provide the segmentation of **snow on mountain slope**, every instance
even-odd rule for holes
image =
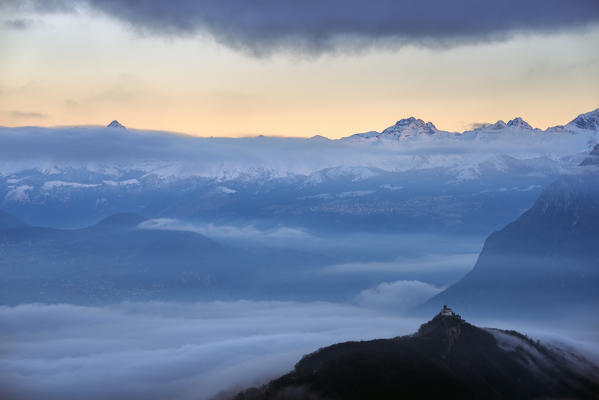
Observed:
[[[100,186],[97,184],[85,184],[74,182],[68,182],[56,180],[46,181],[42,186],[42,190],[48,191],[59,188],[64,187],[76,188],[80,189]]]
[[[474,136],[478,137],[482,136],[491,135],[490,138],[498,139],[496,135],[500,134],[503,135],[510,134],[514,136],[525,136],[544,132],[538,128],[534,128],[520,117],[517,117],[505,123],[504,121],[500,120],[493,124],[485,124],[470,131],[463,132],[463,137]]]
[[[518,138],[534,135],[541,136],[545,133],[570,135],[584,133],[580,131],[588,131],[596,139],[596,135],[592,134],[599,132],[599,108],[588,113],[582,114],[566,125],[560,125],[543,130],[534,128],[520,117],[516,117],[506,123],[500,120],[492,124],[485,124],[472,130],[461,132],[450,132],[437,129],[433,123],[424,121],[413,117],[402,119],[395,124],[385,129],[381,132],[373,131],[356,134],[340,139],[347,142],[398,141],[416,141],[429,140],[433,138],[444,141],[463,140],[473,140],[492,141],[504,139],[506,135]]]
[[[227,181],[236,180],[251,182],[309,176],[318,181],[325,170],[330,173],[353,174],[357,181],[374,169],[391,172],[443,168],[455,172],[456,181],[478,178],[480,169],[495,165],[502,172],[506,157],[516,160],[529,160],[530,173],[536,173],[532,164],[551,164],[563,169],[578,164],[599,139],[598,123],[599,109],[578,117],[566,125],[544,130],[534,129],[520,117],[505,123],[501,121],[462,133],[441,131],[430,122],[411,117],[401,120],[381,132],[372,131],[337,140],[269,137],[253,138],[202,138],[159,132],[128,130],[124,136],[120,124],[114,120],[109,126],[118,128],[0,128],[0,177],[13,198],[23,200],[31,188],[22,185],[58,190],[91,189],[104,186],[132,188],[147,185],[158,185],[196,177]],[[36,182],[12,183],[8,180],[37,176]]]
[[[424,122],[423,120],[412,117],[409,117],[398,121],[393,125],[380,132],[372,131],[353,135],[342,139],[348,141],[377,140],[391,140],[404,141],[433,135],[441,132],[436,128],[432,122]]]
[[[518,117],[514,118],[516,119],[511,120],[507,123],[507,127],[517,128],[522,129],[533,130],[532,126],[525,121],[522,118]]]
[[[566,127],[571,128],[576,128],[584,130],[590,130],[599,131],[599,108],[590,112],[582,114],[578,116],[573,120],[566,125]]]

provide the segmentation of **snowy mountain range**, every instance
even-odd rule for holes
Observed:
[[[321,136],[309,138],[251,137],[241,138],[201,138],[169,133],[128,129],[115,120],[105,127],[38,128],[34,127],[0,128],[0,209],[8,211],[30,223],[65,227],[91,224],[116,212],[135,212],[147,217],[163,216],[193,218],[204,216],[251,220],[266,218],[276,213],[288,222],[325,221],[329,217],[336,221],[360,220],[378,226],[397,224],[415,227],[440,226],[468,226],[481,218],[490,222],[482,231],[499,227],[530,206],[543,187],[584,160],[589,151],[599,140],[599,109],[579,116],[568,124],[543,130],[534,129],[520,118],[483,126],[463,133],[440,131],[433,124],[414,118],[403,119],[379,133],[375,131],[332,141]],[[496,209],[499,219],[493,221],[477,214],[487,202],[512,205],[509,212]]]
[[[433,123],[412,117],[399,120],[393,125],[380,132],[372,131],[352,135],[341,139],[345,141],[361,141],[384,140],[397,141],[420,140],[429,137],[448,139],[462,139],[476,137],[483,137],[487,135],[495,135],[499,133],[508,133],[520,135],[566,132],[573,134],[585,133],[583,131],[599,131],[599,109],[580,115],[565,125],[554,126],[543,130],[534,128],[519,116],[505,123],[503,119],[491,124],[484,124],[472,130],[461,132],[450,132],[437,129]]]
[[[372,131],[353,135],[349,137],[343,138],[340,140],[381,139],[399,140],[401,141],[431,135],[438,134],[442,132],[437,129],[432,122],[424,122],[423,120],[412,117],[399,120],[393,125],[385,129],[381,132]]]

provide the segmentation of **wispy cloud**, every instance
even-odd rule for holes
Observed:
[[[417,282],[394,282],[381,285],[363,294],[362,302],[372,308],[363,308],[327,303],[262,302],[158,303],[129,303],[107,307],[81,307],[69,305],[22,305],[14,307],[0,307],[0,391],[4,400],[56,400],[102,399],[119,400],[190,399],[205,400],[224,390],[234,391],[246,386],[257,385],[291,370],[300,357],[321,347],[342,341],[393,337],[414,332],[423,321],[376,311],[379,306],[387,307],[396,300],[398,308],[407,294],[423,297],[437,290]],[[568,343],[596,361],[599,354],[596,335],[590,340],[581,341],[572,324],[565,338],[559,330],[543,331],[537,326],[532,328],[504,321],[480,321],[477,325],[513,329],[549,340]]]
[[[367,289],[361,292],[357,298],[357,302],[362,306],[380,309],[389,309],[398,312],[407,311],[418,305],[422,304],[435,295],[441,292],[444,288],[439,288],[421,281],[414,281],[401,280],[392,282],[384,282],[373,288]]]
[[[339,341],[389,337],[414,331],[420,322],[354,307],[323,303],[254,302],[239,301],[186,304],[164,303],[127,304],[102,308],[61,305],[25,305],[9,308],[0,306],[0,335],[2,339],[0,365],[0,389],[4,399],[60,400],[77,399],[207,399],[222,390],[258,384],[290,370],[303,354]]]
[[[194,232],[208,236],[212,238],[250,240],[261,241],[271,243],[275,241],[287,242],[287,241],[307,239],[311,236],[303,229],[288,227],[281,227],[269,229],[260,229],[252,225],[235,226],[231,225],[199,224],[192,224],[169,218],[161,218],[157,219],[151,219],[143,222],[139,225],[139,229],[169,230]]]
[[[400,257],[388,262],[377,262],[349,263],[333,265],[329,266],[324,269],[324,273],[339,274],[370,274],[380,272],[406,272],[441,271],[445,270],[462,271],[466,272],[473,267],[478,255],[477,253],[465,253],[463,254],[430,254],[413,258],[409,257]]]
[[[48,118],[48,115],[40,112],[28,111],[13,110],[9,112],[9,113],[12,118],[19,119],[43,119]]]

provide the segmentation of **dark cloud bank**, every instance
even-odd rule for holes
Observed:
[[[183,35],[206,33],[228,46],[261,55],[282,48],[316,53],[347,46],[360,48],[374,43],[392,45],[412,44],[434,46],[447,46],[461,43],[501,39],[517,32],[548,32],[581,27],[599,21],[599,3],[594,0],[513,0],[497,1],[457,0],[388,0],[366,1],[351,0],[261,1],[232,0],[225,2],[214,0],[195,1],[189,0],[162,1],[158,0],[137,1],[133,0],[68,0],[15,2],[9,0],[4,4],[12,9],[33,9],[40,12],[75,10],[89,7],[94,12],[100,12],[120,20],[141,32],[165,35]]]

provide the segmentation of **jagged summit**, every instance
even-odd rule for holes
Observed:
[[[468,139],[479,137],[489,141],[502,137],[498,134],[508,133],[511,137],[521,135],[527,137],[540,132],[566,134],[579,134],[581,129],[590,131],[586,133],[599,132],[599,108],[588,113],[580,115],[566,125],[557,125],[543,130],[533,127],[521,117],[515,117],[506,123],[502,120],[492,123],[476,124],[468,130],[461,132],[453,132],[437,129],[433,122],[426,122],[421,119],[413,117],[401,119],[381,132],[371,131],[351,135],[340,139],[352,142],[385,140],[392,141],[406,141],[422,139],[426,140],[447,138],[451,140],[463,138]]]
[[[413,117],[409,117],[398,121],[392,126],[387,128],[381,132],[381,135],[398,135],[403,137],[407,137],[416,135],[421,134],[432,135],[438,131],[432,122],[424,122],[423,120]]]
[[[498,120],[496,123],[492,124],[485,125],[481,128],[484,128],[496,130],[505,128],[508,125],[502,120]]]
[[[473,130],[474,132],[481,131],[497,131],[502,130],[506,128],[520,129],[527,130],[534,130],[534,128],[520,117],[517,117],[507,122],[502,121],[504,120],[499,120],[492,124],[483,124],[477,128]]]
[[[599,130],[599,108],[587,113],[581,114],[565,126],[572,126],[576,127],[580,129],[591,130]]]
[[[507,123],[507,127],[517,128],[524,129],[533,130],[533,127],[525,121],[520,117],[516,117]]]
[[[403,141],[418,137],[423,137],[430,136],[436,133],[440,132],[432,122],[425,122],[421,119],[412,117],[401,119],[391,126],[385,129],[381,132],[375,131],[371,131],[352,135],[343,139],[357,140],[372,139],[386,139]]]
[[[118,120],[114,120],[106,126],[108,127],[106,128],[117,128],[126,129],[125,126],[124,126],[117,121]]]

